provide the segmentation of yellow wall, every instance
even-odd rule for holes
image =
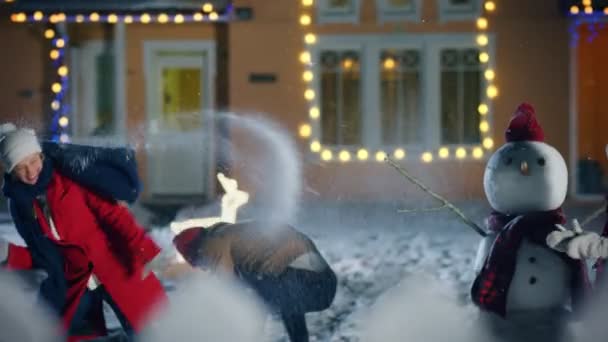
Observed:
[[[504,143],[504,131],[514,110],[521,101],[528,101],[536,107],[539,119],[545,130],[547,141],[558,149],[568,159],[568,39],[567,22],[557,11],[553,0],[496,0],[497,10],[488,16],[490,25],[488,31],[496,35],[496,83],[501,93],[494,103],[494,139],[498,147]],[[298,22],[300,11],[300,1],[236,0],[236,4],[252,6],[255,20],[232,23],[230,27],[230,93],[232,109],[262,111],[277,119],[296,136],[299,124],[307,121],[307,104],[303,97],[305,85],[301,78],[303,68],[297,57],[303,49],[303,31]],[[337,162],[321,163],[317,154],[311,156],[307,140],[298,139],[304,158],[314,161],[305,166],[306,186],[314,190],[305,194],[308,198],[345,199],[415,199],[427,196],[405,181],[391,168],[384,164],[375,162],[342,164]],[[482,180],[484,161],[437,161],[426,165],[415,161],[405,163],[412,173],[441,193],[454,199],[460,199],[483,196]],[[316,33],[360,33],[393,32],[399,27],[376,24],[373,1],[363,0],[361,25],[342,24],[324,25],[316,29]],[[475,22],[439,24],[434,1],[424,1],[423,13],[424,23],[400,25],[406,32],[476,32]],[[259,71],[277,73],[278,81],[272,84],[252,84],[247,81],[249,73]]]

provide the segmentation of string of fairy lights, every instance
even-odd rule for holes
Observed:
[[[130,24],[134,23],[149,24],[178,24],[194,22],[217,22],[229,20],[232,13],[232,5],[228,6],[222,13],[218,13],[211,3],[204,3],[201,7],[201,11],[185,13],[102,13],[94,12],[83,14],[47,13],[40,11],[35,11],[31,13],[20,12],[11,14],[11,21],[17,23],[42,23],[49,26],[44,31],[44,37],[51,41],[51,49],[48,54],[53,67],[55,79],[51,83],[52,100],[50,104],[52,115],[50,128],[52,140],[64,142],[70,142],[70,108],[68,103],[69,77],[69,69],[66,56],[69,38],[66,30],[61,28],[64,23],[108,23],[112,24],[121,23]],[[16,0],[4,0],[6,4]]]
[[[311,49],[317,41],[317,37],[314,32],[313,15],[315,8],[315,0],[301,0],[299,23],[304,28],[304,50],[300,52],[298,58],[304,68],[302,78],[306,85],[304,96],[308,103],[308,120],[299,126],[299,136],[304,139],[308,139],[310,152],[318,153],[322,161],[337,160],[341,162],[356,160],[364,162],[373,159],[382,163],[388,154],[398,160],[410,157],[404,147],[398,147],[391,151],[385,150],[372,151],[362,146],[355,151],[327,146],[323,146],[319,140],[320,134],[312,127],[318,127],[317,123],[323,114],[319,107],[315,105],[316,94],[311,82],[320,75],[315,75],[312,65]],[[436,159],[447,159],[454,158],[462,160],[467,158],[482,159],[486,150],[492,150],[494,142],[491,136],[491,101],[498,96],[499,92],[495,83],[496,76],[489,47],[489,38],[487,32],[489,28],[489,21],[487,16],[496,10],[496,2],[488,0],[483,3],[483,12],[476,20],[477,33],[476,40],[479,52],[479,60],[483,66],[483,74],[486,81],[485,95],[484,99],[478,106],[478,115],[480,115],[479,128],[481,139],[481,144],[477,146],[463,146],[451,147],[443,146],[435,151],[426,150],[420,153],[419,157],[422,162],[429,163]],[[397,62],[388,56],[382,63],[384,69],[394,69]]]
[[[594,8],[593,0],[581,0],[578,4],[572,5],[569,9],[569,13],[572,15],[608,15],[608,6],[606,6],[602,9]]]

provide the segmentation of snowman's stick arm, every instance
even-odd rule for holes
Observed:
[[[462,211],[440,195],[436,193],[429,188],[420,181],[413,176],[402,167],[397,164],[391,159],[387,156],[385,160],[388,164],[394,168],[408,180],[416,185],[424,191],[436,199],[443,203],[444,206],[453,212],[462,219],[463,222],[469,226],[479,234],[483,237],[487,237],[487,232],[480,227],[474,222],[465,215]]]
[[[580,226],[583,227],[591,222],[606,212],[606,208],[603,204],[602,207],[599,208],[588,216],[582,221],[581,220]]]

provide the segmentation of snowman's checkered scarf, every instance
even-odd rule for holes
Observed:
[[[517,253],[524,238],[538,245],[546,246],[546,236],[556,229],[555,224],[562,224],[566,221],[561,208],[553,211],[529,213],[517,219],[513,216],[506,215],[496,212],[492,213],[488,220],[488,227],[494,232],[498,233],[493,243],[482,269],[474,281],[471,291],[472,301],[482,309],[494,312],[504,317],[506,313],[506,298],[511,281],[515,271]],[[571,259],[562,253],[558,254],[572,270],[571,289],[573,310],[578,308],[581,299],[590,287],[585,264],[581,261]]]

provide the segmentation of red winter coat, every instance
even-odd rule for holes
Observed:
[[[135,220],[126,207],[98,196],[58,173],[54,172],[46,193],[51,215],[61,240],[56,240],[53,236],[49,225],[38,203],[33,204],[37,219],[44,233],[57,243],[65,262],[64,270],[68,285],[66,305],[62,319],[66,331],[70,324],[82,295],[86,291],[88,278],[93,273],[120,309],[135,331],[140,331],[146,322],[147,316],[160,305],[165,303],[167,298],[162,285],[153,273],[142,279],[143,266],[150,261],[159,253],[160,249]],[[27,248],[10,244],[7,265],[11,269],[28,269],[33,267],[32,258]]]

